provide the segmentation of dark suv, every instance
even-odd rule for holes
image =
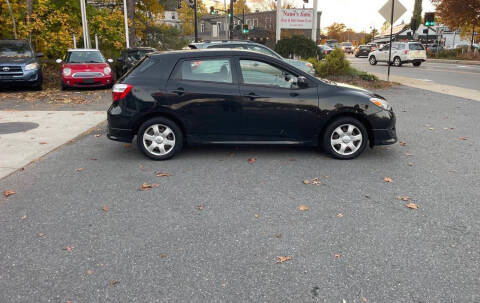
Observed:
[[[40,53],[35,53],[30,44],[24,40],[0,40],[0,87],[3,88],[10,87],[13,85],[27,85],[37,89],[41,89],[43,80],[41,65],[37,58],[43,55]]]
[[[113,102],[108,111],[108,139],[130,143],[136,134],[139,149],[147,156],[156,160],[168,159],[181,150],[184,144],[276,144],[321,146],[336,159],[352,159],[361,154],[368,144],[373,145],[391,144],[396,142],[395,116],[391,107],[384,98],[365,90],[316,78],[282,60],[253,51],[224,49],[177,51],[149,54],[114,85],[112,93]]]
[[[124,74],[148,53],[158,51],[154,48],[148,47],[138,47],[134,48],[130,48],[123,50],[120,56],[115,63],[115,72],[118,79]]]

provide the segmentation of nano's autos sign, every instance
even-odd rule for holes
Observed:
[[[312,29],[313,19],[313,11],[310,9],[281,9],[280,24],[281,28],[290,29]]]

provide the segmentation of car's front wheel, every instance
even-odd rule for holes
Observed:
[[[183,148],[183,135],[181,130],[176,123],[166,118],[158,117],[149,120],[143,123],[140,127],[137,134],[137,144],[139,149],[148,157],[155,160],[166,160],[171,158]]]
[[[375,65],[377,64],[377,60],[376,60],[375,56],[372,55],[371,57],[370,55],[369,62],[371,65]]]
[[[353,159],[359,156],[366,148],[368,139],[368,134],[364,125],[357,119],[350,117],[342,117],[337,119],[328,125],[323,137],[323,149],[335,158],[344,160]]]

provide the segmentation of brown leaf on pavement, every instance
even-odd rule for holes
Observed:
[[[300,211],[305,211],[309,210],[309,207],[305,205],[299,205],[298,207]]]
[[[110,210],[109,209],[108,206],[103,206],[101,209],[101,210],[106,211]]]
[[[47,144],[48,143],[43,141],[38,143],[41,145]]]
[[[92,275],[93,274],[93,270],[89,269],[88,271],[87,269],[87,275]]]
[[[256,158],[252,157],[248,159],[248,161],[251,165],[252,164],[256,162]]]
[[[70,245],[62,249],[69,252],[73,251],[74,247],[73,245]]]
[[[158,177],[167,177],[171,176],[171,174],[164,172],[155,172],[155,175]]]
[[[317,176],[316,178],[312,179],[312,183],[313,185],[317,185],[321,184],[321,182]]]
[[[76,171],[79,172],[84,170],[84,168],[77,168]]]
[[[341,256],[341,254],[335,254],[335,258],[340,258]]]
[[[196,208],[199,210],[203,210],[204,208],[204,206],[202,205],[198,205]]]
[[[287,261],[292,260],[292,256],[277,256],[277,263],[283,263]]]
[[[108,286],[113,287],[120,283],[120,281],[116,280],[111,280],[110,282],[109,280]]]
[[[25,215],[21,217],[21,220],[24,220],[28,217]]]
[[[283,234],[279,233],[275,235],[276,238],[280,238],[283,236],[281,235]]]
[[[409,161],[408,166],[413,166],[413,164],[414,163],[410,162]]]
[[[343,216],[343,214],[342,213],[338,213],[337,216],[337,217],[342,218]]]
[[[256,216],[254,217],[259,218],[259,215],[257,214],[254,215]]]
[[[100,137],[102,135],[100,134],[95,134],[95,137]]]
[[[394,181],[390,178],[389,177],[385,177],[384,180],[384,182],[389,183],[393,182]]]
[[[462,140],[467,140],[467,138],[465,137],[460,137],[457,139]]]
[[[16,194],[16,192],[11,190],[5,190],[4,192],[4,196],[7,197],[8,197],[12,195]]]
[[[406,206],[411,209],[418,209],[418,206],[416,204],[412,203],[408,203]]]
[[[407,144],[405,143],[407,142],[401,141],[399,142],[400,146],[404,146]]]
[[[411,153],[405,153],[406,156],[413,156],[413,154]]]
[[[302,182],[305,184],[310,184],[311,183],[310,180],[306,179]]]
[[[403,201],[409,201],[409,197],[407,196],[398,196],[397,199]]]
[[[166,258],[167,256],[167,254],[165,253],[163,253],[159,256],[162,258]]]
[[[38,236],[42,238],[46,236],[45,235],[44,233],[38,233]]]
[[[160,185],[158,184],[151,184],[143,183],[140,189],[142,191],[150,190],[151,189],[155,187],[157,187]]]

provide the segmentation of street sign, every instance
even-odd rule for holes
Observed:
[[[396,22],[407,10],[399,0],[392,0],[388,0],[385,4],[379,11],[379,12],[386,21],[391,22],[391,18],[392,2],[394,1],[394,7],[393,22],[392,24]]]

